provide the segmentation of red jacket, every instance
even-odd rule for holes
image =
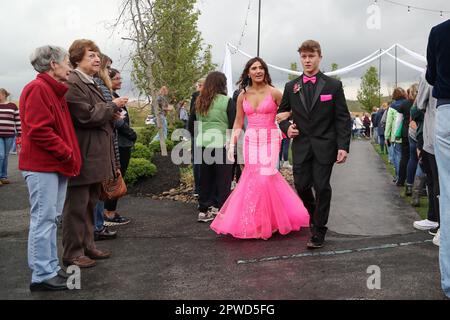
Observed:
[[[81,157],[77,138],[75,132],[70,114],[65,97],[68,87],[64,84],[58,82],[47,74],[43,73],[25,87],[21,95],[20,102],[20,117],[22,125],[22,144],[19,156],[19,170],[38,172],[56,172],[69,177],[73,177],[79,175],[81,164]]]

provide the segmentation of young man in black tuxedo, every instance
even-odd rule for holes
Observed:
[[[277,113],[292,112],[293,124],[288,120],[280,121],[280,128],[289,138],[293,138],[292,150],[293,156],[293,168],[295,187],[311,217],[310,222],[312,236],[306,246],[311,249],[323,247],[327,229],[326,225],[328,221],[332,192],[330,181],[332,170],[334,163],[341,164],[346,161],[351,138],[350,117],[341,81],[329,77],[320,72],[320,64],[322,57],[320,44],[313,40],[307,40],[299,47],[300,58],[304,72],[302,76],[286,84],[281,104]]]

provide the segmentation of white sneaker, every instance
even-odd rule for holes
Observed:
[[[414,228],[424,231],[436,228],[440,225],[436,222],[431,221],[427,219],[423,219],[425,220],[415,221],[413,224]]]
[[[198,222],[208,222],[214,220],[214,217],[212,213],[208,212],[206,213],[200,212],[198,216]]]
[[[208,211],[208,213],[212,214],[214,217],[217,216],[218,212],[219,214],[219,209],[215,207],[210,207]]]
[[[440,230],[438,230],[432,241],[434,245],[439,246],[440,246]]]

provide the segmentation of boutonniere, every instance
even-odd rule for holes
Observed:
[[[301,84],[297,82],[297,84],[296,82],[293,89],[293,93],[296,94],[300,92],[302,88]]]

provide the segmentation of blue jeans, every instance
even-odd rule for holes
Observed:
[[[407,178],[406,183],[411,185],[415,182],[414,181],[416,174],[418,161],[417,152],[417,142],[409,137],[409,145],[410,155],[407,167]]]
[[[102,231],[104,227],[104,218],[103,214],[105,206],[104,202],[102,201],[98,201],[94,210],[94,230],[97,231]]]
[[[419,177],[423,177],[425,174],[420,165],[417,165],[417,170],[416,168],[415,176]]]
[[[401,143],[394,143],[393,146],[393,164],[395,168],[396,176],[397,180],[399,178],[400,164],[402,153],[402,147]]]
[[[13,140],[12,148],[11,146],[10,154],[13,154],[17,153],[17,149],[15,141],[15,137]]]
[[[5,137],[0,137],[0,179],[7,179],[8,159],[9,154],[15,140],[15,137],[11,137],[3,138]]]
[[[391,142],[391,145],[387,147],[388,152],[388,156],[389,162],[390,164],[394,165],[394,146]]]
[[[380,146],[380,149],[382,153],[388,153],[387,146],[386,148],[385,141],[385,136],[383,135],[379,135],[378,138],[378,142]]]
[[[440,246],[439,250],[440,256],[441,284],[443,290],[446,296],[450,298],[450,127],[448,124],[450,120],[450,104],[439,106],[436,114],[435,137],[435,155],[438,168],[440,192],[439,202],[440,210]]]
[[[283,138],[282,141],[280,151],[279,160],[282,161],[288,161],[289,159],[289,155],[290,139],[288,138]]]
[[[56,173],[49,173],[31,172],[23,171],[22,174],[27,184],[29,192],[29,199],[31,207],[31,214],[28,244],[28,262],[29,266],[32,271],[32,283],[40,283],[51,278],[55,277],[60,269],[57,251],[57,218],[62,214],[67,190],[68,178]]]
[[[373,130],[373,140],[375,143],[379,143],[378,127],[374,127]]]
[[[164,137],[166,139],[167,139],[168,133],[168,128],[167,119],[164,115],[160,115],[160,119],[163,131]],[[154,138],[153,141],[159,141],[160,139],[159,134],[159,130],[158,133]]]

